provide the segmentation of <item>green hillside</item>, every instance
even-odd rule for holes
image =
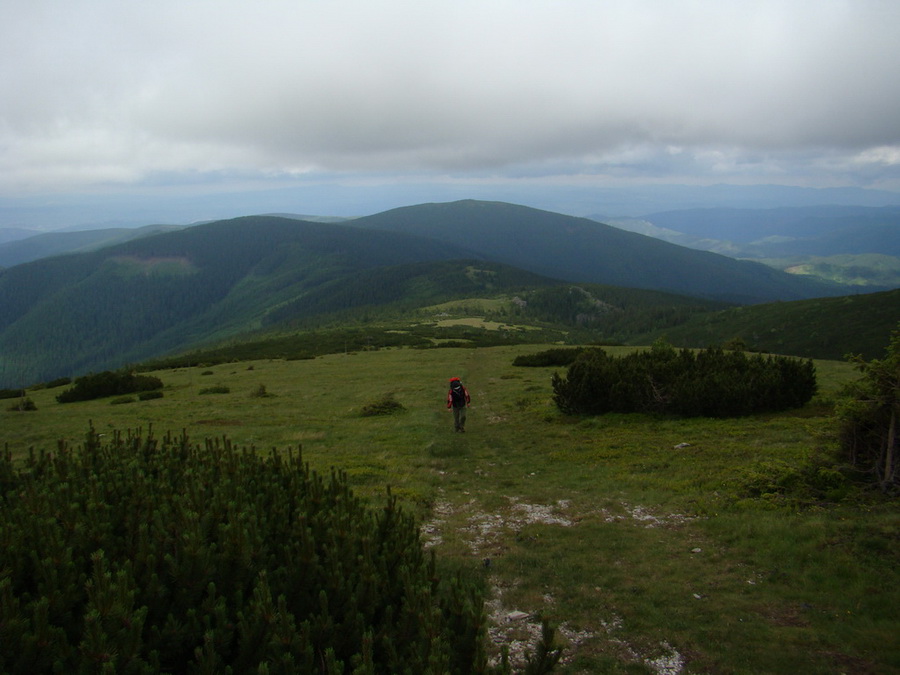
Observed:
[[[30,389],[36,411],[0,411],[2,441],[17,458],[29,450],[55,450],[57,438],[79,443],[90,420],[101,435],[151,426],[156,435],[184,430],[193,441],[226,437],[240,447],[285,451],[302,445],[303,460],[326,477],[333,468],[345,472],[355,492],[376,507],[383,505],[387,483],[405,510],[417,516],[422,546],[436,552],[442,570],[480,578],[490,593],[487,611],[492,643],[509,644],[517,673],[544,617],[554,624],[564,653],[558,673],[824,673],[887,673],[899,670],[896,501],[851,487],[824,463],[835,439],[829,410],[837,389],[856,375],[850,363],[816,361],[821,394],[810,407],[788,413],[721,420],[618,415],[589,418],[564,416],[552,406],[551,368],[513,367],[513,359],[553,345],[517,345],[474,349],[382,349],[300,360],[262,359],[155,371],[164,384],[163,398],[129,402],[113,399],[56,404],[61,389]],[[448,377],[460,376],[473,394],[466,434],[454,434],[444,402]],[[390,393],[402,407],[393,415],[363,416],[363,408]],[[489,309],[492,303],[472,301],[469,308]],[[609,348],[617,356],[630,349]]]
[[[47,258],[0,271],[0,379],[28,382],[121,365],[208,340],[231,336],[261,327],[268,311],[298,299],[343,275],[351,276],[379,266],[463,257],[469,251],[411,236],[271,217],[248,217],[208,224],[131,241],[90,253]]]
[[[888,343],[888,337],[900,320],[900,289],[877,293],[730,308],[692,317],[680,325],[651,331],[635,339],[640,343],[648,343],[662,335],[675,346],[700,347],[723,343],[739,337],[749,348],[766,352],[818,358],[842,359],[849,353],[861,354],[867,358],[881,358]]]
[[[174,226],[150,225],[139,228],[110,228],[98,230],[89,230],[70,232],[58,232],[38,234],[27,238],[0,244],[0,268],[13,266],[46,257],[56,255],[91,251],[122,242],[180,228]]]
[[[745,302],[834,294],[837,288],[760,265],[674,246],[590,221],[507,204],[468,201],[400,209],[346,223],[316,223],[290,218],[258,216],[214,222],[135,239],[87,253],[45,258],[0,271],[0,388],[110,368],[226,342],[256,341],[267,336],[390,319],[400,323],[389,328],[404,330],[414,308],[476,297],[503,299],[493,320],[526,324],[546,334],[508,333],[518,340],[599,341],[629,342],[650,331],[677,326],[691,316],[725,306],[724,297]],[[440,339],[418,332],[420,340]]]
[[[867,254],[845,254],[822,257],[816,256],[760,260],[769,265],[793,274],[804,275],[821,278],[867,290],[886,290],[900,286],[900,257],[875,253]]]
[[[625,344],[652,327],[677,325],[693,315],[720,309],[722,304],[666,293],[589,284],[573,285],[550,280],[494,263],[453,261],[382,268],[367,274],[325,285],[322,295],[312,294],[302,307],[287,306],[278,323],[255,332],[139,364],[140,369],[226,363],[239,360],[266,358],[303,359],[329,354],[403,346],[416,348],[477,347],[554,342],[560,344],[597,343]],[[344,310],[316,313],[320,307],[343,306],[339,300],[365,301],[370,295],[355,293],[359,281],[367,288],[389,290],[374,304],[356,304]]]
[[[573,217],[511,204],[471,201],[421,205],[401,208],[354,220],[356,226],[421,235],[450,243],[461,243],[477,251],[484,257],[555,278],[571,281],[660,290],[742,304],[843,294],[847,290],[837,285],[785,273],[756,262],[740,261],[710,252],[685,248],[659,240],[605,225],[590,219]]]

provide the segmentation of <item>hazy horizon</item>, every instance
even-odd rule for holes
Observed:
[[[691,0],[528,1],[437,1],[293,0],[124,3],[113,0],[0,2],[0,226],[58,222],[60,227],[96,222],[188,221],[275,210],[328,215],[359,215],[408,204],[466,198],[497,199],[574,214],[636,215],[670,205],[701,203],[689,191],[715,185],[862,189],[900,193],[900,44],[896,39],[900,3],[877,0],[780,0],[701,2]],[[682,199],[662,192],[684,185]]]

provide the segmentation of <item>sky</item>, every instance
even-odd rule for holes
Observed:
[[[344,207],[357,210],[443,197],[572,194],[638,186],[770,185],[900,191],[900,2],[893,0],[371,0],[0,0],[0,227],[41,206],[75,210],[87,203],[106,204],[109,217],[140,204],[142,217],[211,199],[229,207],[314,213]]]

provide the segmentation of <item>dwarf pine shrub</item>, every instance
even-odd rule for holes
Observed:
[[[162,391],[154,390],[156,391],[148,391],[142,392],[138,394],[138,399],[141,401],[145,401],[158,399],[165,397]]]
[[[137,374],[130,372],[121,372],[106,371],[99,373],[86,375],[75,379],[72,387],[64,391],[55,398],[60,403],[65,403],[91,400],[111,396],[117,396],[160,389],[164,386],[162,382],[158,377]]]
[[[513,361],[512,365],[520,367],[551,367],[555,366],[559,367],[568,366],[572,364],[578,356],[582,354],[585,350],[584,348],[554,348],[530,354],[525,354],[517,356]]]
[[[783,410],[804,406],[817,391],[813,361],[778,356],[748,355],[741,351],[727,351],[715,348],[695,352],[687,349],[677,350],[664,342],[657,342],[651,349],[614,358],[602,350],[594,349],[582,353],[568,369],[566,377],[553,375],[554,400],[562,412],[574,414],[603,414],[609,412],[636,412],[673,414],[685,416],[728,417]]]
[[[122,673],[485,673],[486,618],[481,587],[459,574],[444,579],[436,572],[435,557],[424,552],[415,523],[388,494],[382,509],[367,508],[352,494],[342,472],[323,477],[309,470],[298,451],[259,456],[251,449],[238,449],[225,440],[193,445],[187,437],[115,434],[104,444],[92,429],[81,449],[34,453],[18,467],[7,452],[0,462],[0,672],[35,673],[117,672]]]
[[[393,393],[387,393],[380,399],[367,404],[362,407],[360,415],[364,417],[390,415],[405,410],[404,406],[395,398]]]
[[[27,412],[36,411],[37,409],[36,405],[31,398],[23,397],[18,400],[15,404],[7,408],[8,411],[15,412]]]
[[[220,385],[216,385],[209,387],[200,389],[198,394],[203,395],[226,394],[230,393],[230,389],[228,386]]]
[[[893,330],[884,358],[865,361],[858,355],[850,357],[863,376],[845,389],[843,398],[836,408],[841,459],[886,490],[895,488],[897,480],[897,466],[900,461],[900,433],[898,429],[900,417],[900,323],[897,329]]]

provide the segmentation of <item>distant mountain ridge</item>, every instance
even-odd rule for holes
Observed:
[[[861,225],[900,224],[900,206],[867,207],[863,206],[820,205],[816,206],[769,208],[765,209],[725,208],[687,209],[647,214],[642,218],[656,225],[696,237],[729,240],[739,243],[747,243],[775,235],[798,239],[815,239],[825,234],[854,228]]]
[[[874,290],[900,287],[900,274],[890,270],[900,268],[900,207],[826,206],[760,209],[711,208],[674,211],[651,214],[639,219],[629,218],[608,220],[609,224],[694,249],[712,251],[736,258],[757,260],[777,269],[813,275],[821,278],[845,282],[850,278],[857,286],[867,286]]]
[[[734,260],[721,255],[686,248],[603,224],[587,218],[578,218],[511,204],[467,200],[458,202],[410,206],[356,219],[352,222],[358,227],[416,234],[471,247],[484,257],[559,279],[666,291],[744,304],[842,294],[847,289],[790,275],[758,263]]]
[[[46,258],[0,271],[0,376],[33,379],[114,366],[204,341],[236,335],[263,326],[268,311],[323,289],[336,278],[358,274],[370,268],[416,262],[472,257],[468,250],[412,236],[272,217],[247,217],[207,224],[129,241],[88,253]]]
[[[321,223],[267,216],[246,217],[203,224],[132,239],[89,252],[44,258],[0,271],[0,380],[14,385],[121,365],[215,341],[241,338],[252,332],[308,324],[309,318],[398,302],[422,302],[474,293],[490,294],[569,281],[658,290],[719,300],[756,302],[840,294],[842,287],[817,284],[760,265],[684,248],[583,219],[503,203],[464,201],[404,208],[340,223]],[[447,269],[437,264],[457,261]]]
[[[192,223],[228,218],[238,214],[295,213],[301,204],[304,212],[345,216],[376,213],[402,205],[426,202],[442,202],[470,198],[526,204],[549,211],[580,215],[601,214],[600,219],[629,217],[640,218],[652,213],[682,209],[722,207],[760,209],[788,206],[809,206],[825,204],[846,204],[871,206],[900,205],[900,193],[855,187],[819,188],[778,185],[704,185],[670,184],[604,186],[588,185],[542,185],[534,181],[516,181],[504,184],[490,182],[459,184],[422,183],[414,185],[398,183],[368,186],[318,183],[271,189],[232,190],[196,195],[167,195],[165,199],[153,194],[80,195],[61,196],[50,203],[42,196],[0,197],[0,227],[20,227],[44,230],[65,228],[98,229],[105,223],[127,226],[155,223]]]
[[[157,225],[150,225],[139,228],[115,228],[66,232],[41,233],[11,241],[0,245],[0,268],[13,266],[49,256],[72,253],[86,252],[137,238],[144,237],[181,228],[177,226]]]

